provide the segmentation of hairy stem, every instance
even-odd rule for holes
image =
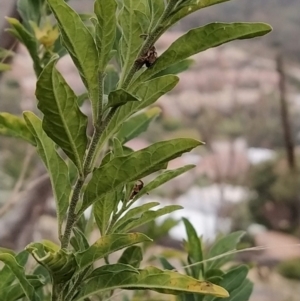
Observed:
[[[93,163],[94,157],[96,152],[96,148],[105,125],[102,121],[102,116],[103,94],[103,84],[104,74],[100,72],[99,77],[99,103],[97,119],[94,125],[94,130],[93,135],[84,159],[83,168],[83,175],[79,175],[74,187],[72,195],[68,212],[67,221],[64,234],[61,238],[61,248],[68,248],[72,231],[72,230],[77,220],[76,207],[81,195],[81,191],[87,177],[90,173],[92,169],[91,166]]]
[[[85,179],[86,178],[83,178],[79,177],[76,182],[73,192],[69,208],[67,219],[67,221],[64,234],[61,240],[61,248],[67,248],[69,244],[71,234],[72,230],[73,227],[76,222],[76,214],[75,212],[77,203],[80,197],[81,190],[83,186]]]
[[[141,68],[143,63],[140,63],[138,60],[139,58],[144,56],[151,47],[157,40],[165,30],[164,23],[167,19],[175,6],[177,1],[173,0],[172,0],[170,1],[169,1],[162,15],[153,29],[147,36],[140,50],[134,63],[130,69],[122,85],[122,88],[126,89],[130,84],[136,72]]]

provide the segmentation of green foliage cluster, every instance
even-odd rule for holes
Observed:
[[[248,300],[253,290],[253,284],[246,278],[248,273],[249,268],[245,265],[233,266],[229,263],[233,260],[233,250],[235,250],[245,234],[243,231],[239,231],[232,233],[225,237],[220,237],[208,248],[206,247],[202,238],[198,236],[193,226],[187,219],[183,218],[183,221],[186,229],[187,239],[184,243],[184,248],[188,255],[187,261],[181,261],[186,274],[194,278],[219,285],[223,287],[229,292],[230,296],[225,300]],[[215,301],[222,300],[221,297],[186,293],[177,296],[177,301]],[[164,257],[159,257],[159,260],[164,269],[172,271],[177,269]]]
[[[49,241],[33,242],[17,255],[7,250],[0,250],[0,260],[6,264],[0,272],[1,301],[13,301],[25,297],[29,300],[47,300],[50,286],[52,301],[74,301],[87,300],[94,295],[99,295],[102,299],[113,294],[115,289],[142,290],[146,289],[169,294],[189,293],[219,297],[228,297],[228,292],[221,286],[205,280],[213,279],[212,269],[220,267],[224,259],[217,259],[204,270],[200,266],[194,267],[188,275],[152,267],[139,268],[143,250],[137,244],[152,240],[147,235],[133,231],[138,227],[182,207],[173,205],[153,211],[158,204],[154,202],[132,207],[137,199],[175,177],[191,169],[191,165],[170,171],[164,171],[169,161],[199,146],[202,142],[186,138],[158,142],[138,151],[131,150],[123,144],[142,132],[159,113],[158,109],[148,108],[161,96],[175,87],[179,79],[173,72],[182,71],[187,64],[185,60],[197,53],[233,40],[265,35],[272,29],[264,23],[214,23],[192,29],[177,40],[157,59],[154,47],[156,41],[168,28],[191,13],[226,0],[171,0],[167,1],[157,0],[96,0],[90,24],[85,26],[86,17],[80,16],[64,0],[19,0],[19,10],[24,23],[8,17],[11,27],[9,31],[28,48],[37,78],[36,95],[40,118],[32,112],[26,111],[21,118],[8,113],[0,113],[0,124],[1,134],[20,138],[35,147],[48,171],[53,190],[57,210],[59,246]],[[69,53],[86,88],[85,95],[76,95],[56,67],[57,60],[65,53]],[[90,245],[88,239],[88,225],[94,218],[102,236]],[[201,249],[194,242],[188,252],[193,261],[202,260]],[[37,263],[31,275],[26,274],[24,267],[28,258],[29,252]],[[92,115],[90,119],[81,112],[80,105],[86,98],[90,100]],[[160,170],[160,174],[142,188],[140,179]],[[111,265],[108,255],[125,248],[119,260]],[[247,271],[243,268],[243,277],[237,269],[230,274],[241,279],[244,287],[250,287],[244,280]],[[90,221],[85,220],[83,213],[91,205],[93,209]],[[226,286],[226,276],[218,272],[220,284]],[[217,246],[211,250],[211,256],[219,255],[221,248]],[[102,258],[106,263],[96,268],[95,263]],[[92,126],[92,134],[88,135],[88,120]],[[51,13],[58,24],[51,25]],[[234,283],[238,289],[241,283]],[[202,271],[202,279],[197,273]]]

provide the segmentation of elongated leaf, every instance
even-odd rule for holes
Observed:
[[[152,77],[156,74],[164,70],[170,66],[179,62],[195,54],[237,39],[245,39],[264,35],[270,32],[272,28],[268,25],[263,23],[212,23],[202,27],[191,30],[172,43],[172,45],[158,58],[153,67],[149,68],[138,78],[138,82],[144,81]]]
[[[34,137],[28,129],[24,120],[24,119],[8,113],[2,112],[4,113],[0,113],[0,135],[4,135],[6,136],[20,138],[33,145],[36,145],[35,139]]]
[[[139,1],[133,0],[123,0],[123,6],[119,14],[119,23],[122,33],[119,48],[121,56],[122,67],[122,71],[120,81],[120,87],[122,85],[126,75],[128,71],[133,64],[137,57],[139,51],[143,43],[142,35],[145,34],[143,27],[143,21],[145,17],[142,13],[140,14],[135,12],[139,10]]]
[[[147,223],[154,220],[159,217],[168,214],[172,212],[183,208],[182,206],[176,205],[169,205],[171,206],[166,206],[163,208],[156,210],[157,211],[150,210],[144,213],[138,218],[134,218],[130,220],[120,228],[116,229],[116,232],[123,233],[121,232],[126,232],[130,230],[134,229]]]
[[[169,75],[158,78],[156,78],[147,82],[140,84],[138,91],[134,94],[142,101],[138,102],[130,102],[119,108],[117,110],[105,129],[102,134],[97,148],[99,151],[112,135],[116,133],[122,126],[124,122],[132,115],[138,111],[143,109],[149,106],[154,103],[157,99],[171,90],[175,87],[179,80],[177,76]]]
[[[18,283],[8,286],[4,286],[6,287],[1,288],[1,301],[12,301],[19,300],[24,297],[26,296],[22,287],[19,283]],[[36,290],[44,285],[44,280],[39,277],[36,277],[32,279],[27,276],[26,277],[30,285]],[[35,300],[39,300],[38,298]]]
[[[124,250],[123,254],[121,256],[118,261],[118,263],[127,264],[136,268],[138,268],[139,267],[141,262],[143,259],[143,252],[140,246],[131,246]]]
[[[229,301],[238,301],[243,300],[248,301],[252,293],[253,289],[253,283],[247,279],[244,280],[244,281],[237,289],[233,290],[230,296]]]
[[[115,232],[116,229],[121,228],[122,228],[124,224],[125,224],[129,221],[138,216],[140,216],[145,212],[154,207],[159,205],[159,203],[157,202],[150,202],[137,207],[131,209],[126,212],[123,217],[120,218],[115,224],[112,229],[112,232]]]
[[[70,279],[76,270],[77,266],[75,259],[74,254],[67,250],[61,249],[57,246],[51,242],[45,241],[42,243],[32,243],[26,246],[26,250],[34,257],[36,261],[46,268],[52,276],[54,283],[62,283]]]
[[[158,258],[161,264],[165,270],[173,270],[175,271],[176,269],[167,259],[163,257],[160,257]]]
[[[129,120],[125,121],[120,130],[117,134],[116,136],[123,144],[132,139],[136,137],[142,133],[146,131],[150,123],[160,115],[161,111],[161,109],[157,107],[156,107],[148,109],[148,110],[130,118]]]
[[[135,197],[135,199],[137,199],[153,190],[167,182],[176,177],[190,170],[196,166],[194,165],[186,165],[186,166],[176,169],[172,170],[168,170],[164,172],[158,176],[153,180],[146,185],[141,190]]]
[[[17,3],[18,12],[19,12],[23,22],[26,24],[28,29],[30,28],[28,21],[33,21],[37,24],[39,24],[42,13],[41,14],[44,4],[45,0],[18,0]]]
[[[117,5],[115,0],[96,0],[94,4],[94,11],[96,15],[98,21],[96,27],[96,39],[97,47],[99,51],[99,70],[104,72],[106,66],[109,60],[111,50],[112,50],[114,42],[116,35],[116,28],[117,24],[116,19],[116,11]]]
[[[78,264],[81,269],[91,264],[97,260],[103,258],[116,251],[135,244],[147,241],[151,241],[152,240],[145,235],[140,233],[131,233],[127,234],[113,234],[102,237],[95,242],[90,248],[85,251],[76,254],[76,260]]]
[[[90,205],[98,200],[105,194],[125,184],[139,179],[158,170],[157,168],[161,168],[161,165],[187,152],[200,145],[200,142],[192,139],[185,139],[175,139],[156,143],[146,148],[128,155],[114,158],[109,162],[94,171],[92,178],[88,184],[84,195],[82,208],[86,208]]]
[[[235,250],[237,245],[242,237],[245,235],[245,231],[238,231],[230,234],[216,241],[211,248],[208,255],[208,258],[212,258],[230,251]],[[222,258],[217,258],[214,260],[207,262],[207,269],[212,269],[219,268],[227,262],[232,259],[233,255],[229,255],[225,256],[220,257]]]
[[[102,274],[118,273],[123,271],[124,272],[128,272],[136,274],[140,274],[139,273],[138,269],[134,268],[134,267],[127,264],[119,263],[115,263],[117,264],[113,264],[105,265],[97,269],[98,271],[100,270]]]
[[[10,269],[8,265],[6,265],[1,269],[0,274],[0,290],[2,293],[2,289],[5,287],[9,287],[14,282],[15,278],[15,276],[11,269]],[[28,252],[24,251],[23,251],[15,255],[13,252],[8,254],[10,254],[15,257],[16,262],[22,267],[24,267],[27,262],[29,256]],[[5,250],[3,249],[2,249],[0,250],[0,254],[5,253],[9,253]]]
[[[102,268],[96,269],[89,277],[84,284],[78,296],[75,297],[74,301],[79,301],[98,293],[108,290],[112,290],[117,288],[122,289],[148,289],[158,291],[162,293],[175,294],[186,292],[191,292],[201,294],[206,294],[223,297],[228,297],[228,292],[223,288],[207,282],[202,282],[185,275],[183,275],[177,272],[169,271],[163,271],[154,267],[148,267],[142,270],[138,270],[138,274],[131,271],[122,271],[118,270],[115,272],[106,270]]]
[[[164,11],[165,7],[165,5],[164,1],[158,0],[148,0],[148,4],[150,8],[151,17],[151,21],[148,32],[150,32],[157,23],[162,15]]]
[[[39,101],[38,104],[38,108],[44,113],[43,128],[48,135],[50,137],[62,148],[67,155],[74,163],[81,172],[82,170],[83,159],[87,144],[86,127],[87,129],[87,118],[80,110],[77,104],[77,97],[73,91],[66,82],[62,76],[55,67],[55,61],[51,61],[44,69],[39,78],[37,83],[36,96]]]
[[[79,15],[69,6],[64,1],[58,0],[47,0],[48,3],[54,15],[58,22],[64,45],[68,51],[74,63],[78,69],[83,82],[89,93],[92,104],[92,108],[94,120],[96,120],[98,112],[99,98],[98,72],[99,60],[97,48],[93,37],[90,32],[84,24]]]
[[[23,44],[24,44],[28,51],[33,61],[34,69],[37,76],[41,73],[42,69],[38,53],[38,46],[37,41],[33,35],[28,31],[25,28],[17,19],[13,18],[6,18],[8,22],[8,23],[13,27],[6,30],[9,32],[15,37]]]
[[[229,1],[231,0],[200,0],[202,1],[196,0],[190,0],[186,1],[182,1],[182,5],[179,5],[178,9],[175,10],[169,17],[164,25],[167,27],[169,27],[174,24],[178,22],[179,20],[192,13],[198,10],[214,5],[225,2]]]
[[[26,278],[25,272],[23,267],[18,264],[15,258],[15,257],[10,254],[6,253],[0,253],[0,261],[4,262],[11,270],[12,272],[18,280],[26,296],[29,300],[36,300],[35,293],[35,291],[33,287]]]
[[[55,145],[51,139],[45,133],[42,128],[42,123],[40,119],[35,115],[31,112],[24,112],[24,118],[32,134],[35,136],[37,145],[37,150],[49,172],[49,175],[53,190],[54,197],[56,202],[56,209],[59,227],[59,235],[61,235],[61,227],[66,214],[69,203],[69,199],[71,191],[71,185],[69,181],[68,172],[68,168],[66,164],[63,160],[58,154],[55,149]]]
[[[119,138],[114,137],[113,140],[113,153],[114,157],[123,156],[123,147],[121,143],[118,139]]]
[[[223,276],[223,278],[220,282],[220,286],[224,287],[228,292],[229,292],[230,296],[227,300],[231,300],[231,293],[239,289],[246,279],[248,271],[248,267],[244,265],[239,266],[239,267],[232,269],[227,273]],[[206,298],[205,296],[205,301],[214,301],[219,300],[219,298],[215,298],[211,296],[207,296]],[[243,300],[245,299],[240,299]]]
[[[120,89],[118,90],[112,91],[108,96],[108,102],[106,108],[111,107],[118,107],[123,105],[127,103],[128,102],[135,101],[139,101],[139,99],[128,92],[122,89]]]
[[[90,247],[87,239],[85,235],[79,228],[75,227],[73,229],[74,237],[72,237],[71,242],[76,252],[77,251],[83,251]]]
[[[158,77],[170,74],[178,74],[183,72],[187,70],[191,67],[194,62],[194,60],[190,59],[186,59],[182,61],[176,63],[156,74],[155,73],[155,77]]]
[[[183,220],[185,227],[188,239],[186,244],[188,253],[189,261],[192,263],[200,262],[203,261],[203,254],[201,242],[200,238],[199,238],[195,229],[191,223],[185,218],[183,218]],[[197,279],[201,279],[203,276],[204,272],[204,268],[203,264],[199,264],[199,265],[191,267],[193,273],[193,277]]]
[[[114,190],[111,192],[106,194],[96,202],[95,203],[93,207],[93,214],[94,214],[97,225],[102,236],[105,235],[110,218],[112,213],[120,199],[117,199],[117,195]]]
[[[108,95],[111,91],[116,90],[117,84],[119,80],[119,76],[117,71],[116,70],[113,65],[108,65],[106,69],[105,70],[106,75],[104,81],[104,94]]]

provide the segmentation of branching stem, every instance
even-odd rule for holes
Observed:
[[[166,21],[176,4],[176,0],[173,0],[169,1],[162,15],[153,29],[147,36],[140,50],[134,63],[128,73],[121,88],[125,89],[129,86],[136,72],[141,68],[143,63],[139,62],[139,58],[143,57],[154,44],[161,35],[165,29],[164,24],[165,20]]]

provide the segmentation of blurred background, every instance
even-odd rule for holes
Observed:
[[[300,0],[239,0],[221,4],[195,13],[174,27],[157,42],[156,47],[159,56],[183,31],[215,21],[258,21],[270,23],[275,30],[265,37],[252,40],[234,42],[205,52],[193,57],[187,62],[189,69],[180,75],[180,82],[172,92],[160,99],[156,105],[163,112],[144,134],[128,143],[136,151],[158,140],[180,137],[190,137],[203,140],[206,144],[193,152],[171,162],[170,168],[176,168],[185,164],[196,164],[195,169],[177,178],[147,197],[152,200],[183,205],[185,209],[172,214],[173,221],[166,226],[166,220],[159,220],[155,228],[149,227],[159,239],[168,232],[169,239],[162,239],[167,247],[180,247],[185,234],[183,226],[179,219],[184,216],[188,218],[206,241],[212,241],[220,234],[242,229],[248,232],[243,247],[266,246],[265,250],[244,252],[237,256],[237,260],[254,263],[250,277],[256,283],[252,301],[288,301],[299,300],[300,286],[300,58]],[[33,239],[46,238],[56,240],[55,217],[51,196],[51,189],[47,180],[43,178],[44,168],[33,149],[21,141],[0,136],[0,247],[7,247],[19,250]],[[34,94],[36,77],[33,72],[31,60],[22,46],[15,44],[5,32],[4,16],[15,16],[14,1],[0,0],[0,18],[1,22],[0,47],[17,50],[12,59],[12,70],[0,75],[0,111],[20,114],[24,110],[35,110],[36,106]],[[59,62],[59,67],[77,94],[84,93],[84,88],[70,59],[65,57]],[[83,13],[92,11],[93,1],[70,0],[70,5]]]

